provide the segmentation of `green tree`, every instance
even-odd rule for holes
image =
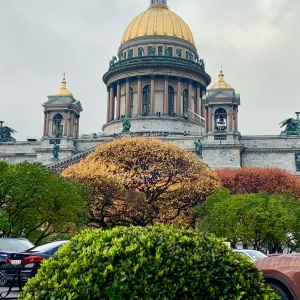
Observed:
[[[36,244],[39,244],[44,238],[70,232],[77,232],[85,219],[84,219],[87,202],[87,188],[80,184],[68,182],[45,168],[42,164],[25,162],[17,164],[8,164],[4,162],[0,162],[0,170],[2,171],[0,175],[0,212],[5,218],[1,223],[0,234],[5,237],[26,237]]]
[[[83,182],[91,188],[92,194],[92,201],[90,205],[93,223],[103,226],[127,225],[132,224],[141,226],[152,225],[157,222],[167,224],[178,224],[184,226],[190,226],[194,224],[195,214],[192,208],[198,203],[202,202],[217,189],[221,186],[215,172],[200,161],[198,157],[185,149],[170,143],[163,142],[157,139],[141,138],[132,138],[122,138],[113,142],[103,144],[97,147],[95,151],[77,164],[72,165],[62,172],[62,176],[69,180]]]
[[[233,244],[241,241],[244,245],[251,243],[255,249],[259,248],[263,245],[268,245],[270,252],[274,252],[280,246],[287,243],[289,238],[297,233],[297,225],[299,221],[300,203],[289,194],[280,195],[276,194],[269,195],[265,193],[251,194],[231,195],[227,188],[216,192],[207,198],[206,202],[198,209],[203,217],[199,225],[205,231],[216,234],[219,237],[225,238]]]

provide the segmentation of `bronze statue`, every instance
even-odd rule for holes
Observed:
[[[56,145],[56,141],[53,146],[52,153],[53,153],[53,157],[54,159],[58,159],[58,158],[60,147],[57,143]]]
[[[202,154],[202,152],[203,144],[202,144],[200,139],[194,141],[195,146],[195,150],[196,154],[201,156]]]
[[[129,132],[130,130],[131,124],[129,120],[126,116],[122,116],[122,122],[123,128],[122,132]]]
[[[300,112],[296,112],[297,119],[291,118],[286,119],[279,123],[280,124],[281,124],[280,128],[284,126],[286,126],[285,130],[280,133],[280,135],[286,136],[293,135],[300,135],[300,123],[299,116]]]
[[[11,135],[15,133],[17,133],[18,132],[13,129],[7,126],[3,126],[3,128],[1,125],[0,130],[0,142],[12,142],[16,141]],[[2,123],[1,124],[2,126]]]

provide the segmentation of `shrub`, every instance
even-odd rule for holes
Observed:
[[[277,299],[274,293],[262,284],[262,276],[252,263],[245,258],[232,254],[231,250],[219,240],[211,236],[203,236],[195,230],[179,229],[169,226],[157,225],[152,227],[117,227],[110,230],[104,230],[98,229],[93,231],[89,229],[74,237],[57,252],[53,257],[44,261],[36,276],[29,280],[19,298],[28,300],[39,299],[115,299],[219,299],[258,299]]]

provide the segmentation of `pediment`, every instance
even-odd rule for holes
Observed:
[[[219,91],[211,92],[210,90],[209,96],[208,94],[207,99],[216,98],[228,98],[226,99],[234,97],[234,93],[233,90],[217,90]]]
[[[53,96],[48,96],[48,101],[46,101],[43,105],[44,107],[59,106],[68,107],[75,99],[71,97],[67,96],[59,96],[61,97]]]

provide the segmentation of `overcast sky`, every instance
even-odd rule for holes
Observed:
[[[13,136],[20,141],[25,140],[29,137],[41,138],[43,131],[43,103],[60,87],[63,73],[66,73],[67,88],[73,93],[75,99],[80,100],[83,107],[80,122],[80,134],[98,132],[102,132],[102,126],[106,121],[106,87],[102,80],[103,74],[107,71],[111,57],[117,54],[122,35],[130,21],[149,6],[151,0],[0,0],[0,121],[19,132]],[[295,116],[295,112],[300,110],[300,13],[300,0],[168,0],[168,6],[188,24],[193,34],[198,52],[206,62],[206,72],[212,77],[212,84],[217,82],[221,65],[227,82],[241,95],[241,104],[239,108],[239,131],[244,135],[278,135],[282,129],[278,123],[287,118]]]

